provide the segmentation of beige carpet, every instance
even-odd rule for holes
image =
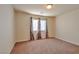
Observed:
[[[31,41],[19,43],[16,44],[11,53],[16,54],[68,54],[71,53],[69,54],[75,53],[79,53],[79,46],[74,45],[58,39],[41,39],[39,40]]]

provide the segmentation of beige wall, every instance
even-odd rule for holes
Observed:
[[[15,42],[14,41],[15,37],[14,39],[14,14],[13,9],[11,5],[0,5],[0,53],[10,53],[13,47]]]
[[[79,45],[79,10],[74,10],[76,11],[72,11],[61,15],[56,17],[56,37],[64,40],[72,43],[75,44]]]
[[[29,34],[30,30],[30,16],[24,13],[20,12],[15,12],[16,25],[16,42],[29,40],[30,38],[30,32]]]
[[[16,32],[17,36],[16,34],[16,40],[17,42],[22,41],[30,40],[30,17],[40,17],[38,16],[31,15],[20,11],[15,11],[15,14],[16,18],[15,16],[16,20],[16,29],[17,27]],[[48,19],[48,31],[49,33],[48,32],[49,37],[51,37],[55,36],[55,17],[47,17]]]
[[[56,21],[55,17],[47,17],[48,21],[47,19],[48,25],[48,33],[49,31],[48,36],[51,37],[55,37],[56,29]]]

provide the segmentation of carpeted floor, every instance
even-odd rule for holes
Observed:
[[[77,53],[78,55],[79,51],[79,46],[74,45],[64,41],[57,39],[43,39],[39,40],[31,41],[26,42],[16,43],[16,44],[13,49],[11,53],[12,54],[73,54]]]

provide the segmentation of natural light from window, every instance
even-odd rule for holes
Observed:
[[[40,26],[40,30],[42,31],[46,31],[46,20],[41,20],[40,23],[41,23]]]
[[[39,20],[33,19],[32,21],[33,31],[38,31],[38,29],[39,23],[38,25]],[[46,31],[46,20],[40,20],[40,30],[42,31]]]

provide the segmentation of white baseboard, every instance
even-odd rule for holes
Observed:
[[[56,36],[55,37],[59,39],[70,43],[75,45],[79,46],[79,43],[67,40],[64,39]]]

